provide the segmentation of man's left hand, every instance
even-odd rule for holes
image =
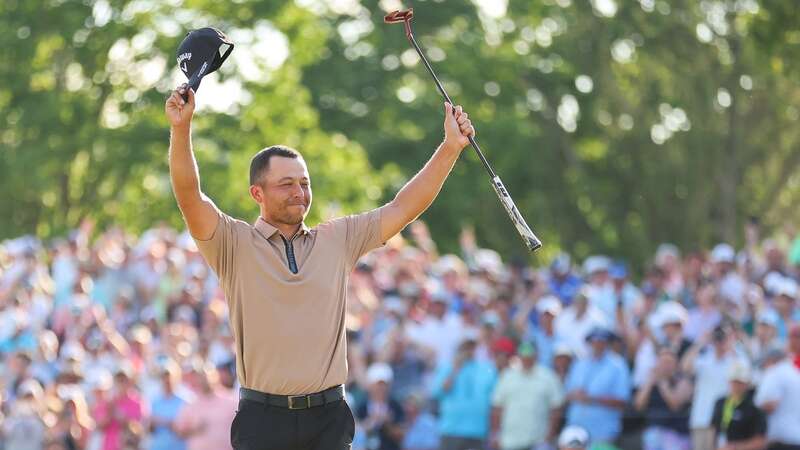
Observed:
[[[460,105],[454,107],[449,103],[445,101],[445,120],[444,124],[445,138],[445,145],[460,151],[464,149],[469,143],[468,136],[475,136],[475,130],[472,125],[467,113],[463,111]]]

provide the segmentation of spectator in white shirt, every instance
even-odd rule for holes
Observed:
[[[724,374],[729,373],[731,366],[738,362],[744,364],[750,363],[745,358],[737,354],[733,346],[733,333],[724,326],[717,326],[710,336],[706,335],[699,340],[689,349],[684,357],[682,364],[686,374],[695,374],[695,386],[689,426],[691,431],[692,444],[693,450],[714,450],[715,446],[714,438],[715,433],[711,423],[714,405],[717,399],[727,394],[728,390],[728,384],[724,382]],[[709,336],[712,344],[708,346]]]
[[[800,355],[800,325],[795,325],[789,331],[789,357],[766,369],[756,392],[755,403],[768,414],[767,425],[767,438],[769,442],[768,450],[795,450],[800,449],[800,397],[800,369],[798,365],[798,355]]]
[[[568,345],[579,357],[588,354],[588,348],[586,342],[586,337],[593,328],[608,328],[606,317],[598,308],[590,304],[586,289],[581,289],[576,296],[572,304],[567,308],[556,318],[555,327],[556,333],[561,339],[561,341]]]

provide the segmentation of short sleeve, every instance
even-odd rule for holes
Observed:
[[[762,407],[768,402],[780,400],[782,395],[781,389],[777,379],[779,374],[777,371],[781,367],[775,367],[768,370],[761,382],[758,384],[754,400],[757,407]]]
[[[615,398],[622,400],[629,401],[631,394],[631,390],[630,373],[624,361],[619,361],[617,367],[618,374],[615,381],[616,381],[613,385],[613,394]]]
[[[507,400],[509,392],[508,385],[509,387],[509,379],[510,373],[505,373],[500,376],[499,382],[496,385],[491,400],[492,406],[497,407],[502,407]]]
[[[551,388],[549,389],[550,397],[550,409],[555,409],[560,407],[564,404],[565,400],[565,394],[563,385],[556,375],[552,373],[548,373],[548,378],[550,381]]]
[[[359,258],[371,250],[383,245],[381,241],[381,210],[379,208],[359,214],[346,216],[343,219],[346,226],[346,236],[345,240],[347,261],[353,266]]]
[[[235,269],[235,257],[238,240],[236,229],[236,220],[224,213],[220,213],[216,228],[210,239],[206,240],[201,240],[193,237],[199,251],[223,284],[227,285],[234,273]]]

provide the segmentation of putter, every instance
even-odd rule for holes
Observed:
[[[542,243],[533,232],[517,209],[512,198],[505,187],[488,162],[473,136],[468,136],[469,141],[483,164],[492,181],[492,185],[499,199],[509,216],[516,229],[530,251],[535,251],[541,247]],[[423,52],[415,40],[411,26],[411,20],[413,16],[413,8],[403,11],[394,11],[388,14],[384,18],[385,23],[404,23],[406,36],[420,57],[426,68],[432,77],[439,91],[448,103],[455,105],[443,87]]]

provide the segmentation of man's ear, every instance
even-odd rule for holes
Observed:
[[[250,194],[251,196],[257,203],[261,204],[263,200],[264,193],[261,187],[257,185],[251,185],[249,189]]]

